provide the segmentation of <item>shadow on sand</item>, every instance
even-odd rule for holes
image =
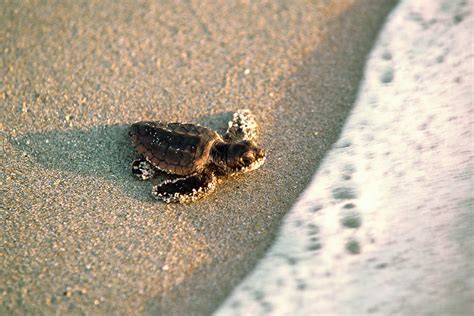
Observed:
[[[130,163],[138,157],[131,146],[128,134],[128,125],[101,125],[90,128],[84,129],[72,129],[64,131],[54,131],[42,133],[33,133],[18,137],[10,140],[12,144],[35,162],[48,169],[64,171],[90,177],[101,177],[120,185],[124,193],[131,197],[144,202],[154,201],[151,195],[146,193],[151,189],[150,184],[145,184],[133,177],[130,171]],[[226,131],[227,123],[232,117],[232,112],[224,112],[213,115],[199,117],[194,122],[211,128],[222,134]],[[152,183],[161,181],[163,177],[157,177]]]

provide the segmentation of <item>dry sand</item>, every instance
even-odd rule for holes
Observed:
[[[86,313],[209,314],[251,269],[269,246],[283,216],[309,181],[323,155],[335,140],[354,101],[366,56],[385,16],[396,1],[321,1],[302,1],[222,3],[166,2],[159,3],[114,1],[34,3],[12,1],[3,4],[0,15],[1,75],[2,183],[0,277],[0,313]],[[137,181],[130,175],[129,166],[134,157],[126,134],[127,126],[134,121],[159,119],[197,122],[224,129],[228,113],[239,108],[250,108],[257,114],[261,127],[261,142],[268,151],[268,161],[261,170],[224,182],[212,196],[192,205],[167,205],[156,202],[150,196],[151,184]]]

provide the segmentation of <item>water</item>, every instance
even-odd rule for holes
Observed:
[[[215,315],[287,315],[432,314],[467,314],[474,309],[472,298],[474,291],[474,239],[473,131],[472,126],[474,114],[473,99],[473,1],[444,1],[419,0],[403,2],[394,10],[369,57],[358,98],[339,140],[328,154],[308,187],[287,215],[275,243],[255,269],[234,291]]]

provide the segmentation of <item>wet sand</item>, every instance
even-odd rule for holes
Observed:
[[[366,57],[383,20],[396,1],[367,1],[252,3],[183,3],[77,2],[44,4],[6,3],[0,15],[1,72],[2,186],[0,281],[1,313],[83,313],[208,314],[222,302],[236,284],[252,269],[271,243],[282,218],[308,183],[324,154],[336,139],[355,98]],[[223,129],[230,112],[241,108],[252,108],[260,124],[260,141],[268,152],[268,160],[260,170],[222,183],[216,193],[192,205],[167,205],[154,201],[150,194],[151,184],[134,180],[128,167],[135,156],[127,138],[127,125],[142,120],[189,121]]]

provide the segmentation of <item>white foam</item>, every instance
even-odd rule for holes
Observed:
[[[344,129],[340,140],[328,154],[310,185],[286,217],[276,242],[255,269],[234,291],[215,315],[282,315],[443,314],[467,314],[474,311],[474,270],[473,143],[472,134],[473,110],[473,1],[448,1],[418,0],[403,2],[394,10],[369,57],[363,82],[353,112]]]

